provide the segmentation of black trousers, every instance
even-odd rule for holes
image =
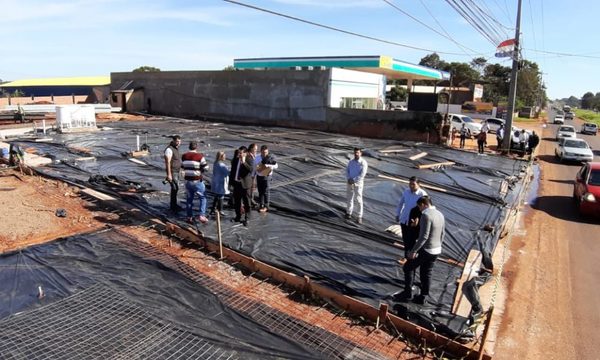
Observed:
[[[257,176],[256,179],[257,183],[258,195],[258,202],[260,208],[264,207],[268,208],[270,201],[270,177],[266,176]]]
[[[405,279],[405,292],[410,293],[414,282],[414,274],[416,269],[420,267],[420,285],[421,291],[420,295],[427,296],[429,295],[431,278],[433,267],[438,255],[432,255],[423,250],[419,250],[417,258],[408,260],[404,265],[403,268]]]
[[[415,235],[414,226],[412,229],[409,225],[405,224],[400,224],[402,232],[402,235],[404,246],[405,257],[407,257],[409,252],[415,244],[418,236],[418,234]],[[416,227],[417,230],[420,227]]]
[[[481,141],[479,140],[477,141],[478,147],[478,152],[482,154],[484,153],[484,149],[485,141]]]
[[[236,214],[235,220],[237,221],[241,220],[241,208],[243,203],[245,219],[248,220],[250,219],[250,211],[251,213],[250,203],[251,189],[244,189],[240,182],[234,182],[234,187],[233,191],[234,201],[235,214]]]
[[[459,143],[460,148],[464,148],[465,144],[466,136],[462,135],[460,137],[460,145]]]
[[[170,186],[170,209],[174,211],[178,210],[178,203],[177,196],[179,188],[179,172],[177,172],[172,174],[172,181],[169,182]]]
[[[213,213],[216,211],[222,212],[223,210],[223,205],[224,195],[217,194],[213,194],[213,202],[211,207],[210,212]]]

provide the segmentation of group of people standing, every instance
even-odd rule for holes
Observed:
[[[269,210],[270,198],[270,184],[273,172],[278,166],[274,156],[270,154],[267,145],[262,145],[258,155],[256,144],[251,144],[247,147],[243,146],[236,149],[229,168],[226,163],[226,154],[222,151],[217,152],[214,163],[211,187],[213,198],[210,214],[222,213],[225,195],[233,193],[232,201],[236,216],[234,221],[241,222],[247,226],[250,218],[254,189],[258,189],[258,211],[264,213]],[[193,206],[195,198],[199,198],[199,213],[198,220],[202,223],[208,222],[206,215],[207,206],[206,187],[204,183],[204,174],[210,168],[204,155],[198,151],[198,141],[189,142],[189,151],[180,156],[179,148],[181,144],[181,139],[180,135],[175,135],[164,152],[166,175],[165,183],[170,184],[170,211],[176,214],[183,209],[178,205],[177,196],[179,188],[180,173],[183,169],[186,193],[186,213],[188,222],[194,223]]]
[[[415,303],[424,304],[429,292],[433,266],[442,249],[445,232],[445,222],[443,214],[436,209],[426,191],[420,187],[420,182],[415,176],[409,179],[409,187],[402,193],[396,211],[396,221],[401,225],[406,261],[403,266],[405,277],[405,290],[394,297],[402,302],[413,298],[412,292],[416,269],[420,268],[421,292],[413,299]],[[240,222],[247,226],[250,220],[254,189],[258,189],[258,200],[256,204],[259,212],[268,212],[270,203],[270,184],[273,172],[278,166],[274,156],[269,153],[268,145],[262,145],[259,154],[255,143],[236,149],[229,168],[226,163],[226,154],[222,151],[217,152],[213,166],[213,174],[211,184],[213,199],[211,213],[222,212],[224,197],[232,190],[233,205],[235,212],[234,222]],[[198,151],[198,141],[190,141],[187,152],[181,155],[179,149],[181,142],[180,136],[175,135],[164,152],[166,171],[165,183],[169,183],[171,188],[170,210],[175,213],[183,209],[177,204],[177,196],[180,170],[183,169],[186,193],[186,211],[188,222],[193,223],[193,203],[196,197],[200,200],[198,221],[205,224],[208,220],[206,213],[207,202],[204,175],[210,168],[204,155]],[[346,170],[347,190],[346,219],[351,219],[356,201],[358,208],[356,222],[362,225],[364,180],[368,170],[368,163],[362,156],[362,149],[354,148],[353,158],[349,161]]]
[[[443,215],[433,204],[426,191],[420,187],[420,182],[418,178],[412,176],[409,180],[409,187],[403,191],[396,209],[396,222],[400,223],[404,247],[406,261],[403,266],[405,285],[404,291],[394,296],[395,300],[404,301],[412,300],[418,304],[425,304],[426,300],[429,295],[432,272],[437,257],[441,254],[445,233],[445,220]],[[363,195],[364,181],[368,168],[368,164],[362,156],[362,149],[354,147],[354,156],[349,162],[346,169],[347,193],[346,219],[351,219],[354,207],[354,201],[357,201],[358,209],[357,223],[362,225],[363,207]],[[420,293],[413,300],[413,286],[416,269],[420,269]]]

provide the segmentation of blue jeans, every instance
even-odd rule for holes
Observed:
[[[188,218],[193,216],[193,202],[195,197],[198,196],[200,200],[200,216],[205,216],[206,210],[205,184],[201,181],[186,181],[185,185],[187,193],[186,202],[186,210]]]

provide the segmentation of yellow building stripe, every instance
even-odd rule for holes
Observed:
[[[36,86],[95,86],[110,85],[110,76],[90,76],[88,77],[75,77],[53,78],[30,79],[18,80],[7,83],[1,84],[0,87],[13,87]]]

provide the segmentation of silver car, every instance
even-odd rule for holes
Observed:
[[[574,127],[570,125],[563,125],[558,128],[555,139],[556,138],[557,142],[560,138],[566,137],[564,138],[576,138],[576,131]]]
[[[555,156],[560,159],[560,161],[570,160],[573,161],[582,161],[589,162],[593,161],[594,157],[593,151],[590,148],[586,141],[582,139],[562,138],[559,141],[555,150]]]

